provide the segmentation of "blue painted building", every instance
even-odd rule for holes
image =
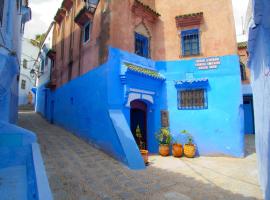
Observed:
[[[36,95],[36,100],[40,102],[45,102],[40,104],[36,104],[35,109],[35,111],[39,113],[44,113],[46,117],[47,115],[47,101],[49,90],[46,86],[50,81],[51,79],[51,71],[54,65],[54,61],[51,56],[52,56],[53,52],[52,51],[52,41],[53,31],[52,26],[53,28],[54,23],[51,23],[46,33],[45,39],[36,58],[37,62],[36,64],[39,66],[37,69],[38,70],[36,86],[37,86]]]
[[[263,190],[264,196],[266,200],[270,199],[270,126],[270,108],[269,104],[270,92],[270,50],[269,46],[270,38],[270,23],[269,18],[270,6],[269,1],[263,0],[254,0],[250,2],[251,11],[249,14],[249,23],[250,27],[249,32],[249,41],[248,45],[249,57],[249,64],[251,72],[252,81],[252,86],[254,102],[255,118],[256,140],[256,149],[258,161],[259,175],[261,185]]]
[[[217,31],[217,25],[211,18],[211,9],[199,2],[194,6],[194,10],[203,12],[194,13],[190,10],[180,11],[183,1],[175,2],[166,7],[158,1],[150,1],[154,3],[146,6],[146,1],[134,0],[132,9],[128,9],[127,1],[120,5],[116,2],[105,3],[100,1],[91,6],[87,4],[72,4],[65,0],[56,15],[53,38],[54,62],[50,81],[45,87],[41,85],[38,90],[42,91],[47,88],[46,97],[38,98],[36,107],[47,108],[37,110],[50,121],[63,127],[88,141],[133,169],[141,169],[145,167],[137,143],[138,139],[135,133],[136,126],[140,127],[145,148],[152,153],[158,153],[158,143],[155,138],[155,133],[162,127],[169,127],[173,137],[184,144],[185,138],[179,133],[185,129],[191,133],[197,146],[197,155],[226,155],[238,157],[244,157],[243,103],[240,70],[232,15],[228,18],[228,11],[232,12],[231,3],[226,4],[228,9],[225,13],[221,12],[216,18],[224,21],[224,26],[228,26],[228,32]],[[71,19],[76,23],[69,33],[61,31],[69,25]],[[122,15],[130,17],[121,17],[114,14],[123,7],[127,10]],[[78,13],[72,18],[73,7],[79,5]],[[215,1],[215,6],[224,7],[223,3]],[[121,28],[122,24],[126,24],[130,31]],[[168,13],[173,16],[174,21],[167,17]],[[79,38],[83,35],[89,34],[90,37]],[[226,48],[219,48],[222,42]],[[87,27],[90,22],[91,32]],[[167,31],[167,36],[162,35]],[[100,20],[105,23],[101,25]]]
[[[18,111],[18,86],[20,70],[21,56],[21,44],[25,23],[31,19],[31,10],[28,6],[28,0],[1,0],[0,3],[0,155],[1,159],[0,164],[0,177],[1,181],[0,188],[1,199],[13,199],[28,200],[41,199],[51,200],[52,198],[46,174],[41,155],[35,134],[29,131],[16,126]]]
[[[27,6],[26,1],[19,1],[19,4],[15,1],[6,1],[1,1],[0,10],[0,29],[1,33],[0,42],[0,54],[1,58],[0,73],[1,78],[0,81],[0,120],[9,121],[7,122],[15,123],[17,119],[18,95],[18,86],[20,66],[21,46],[21,41],[24,30],[24,25],[31,17],[31,10]]]

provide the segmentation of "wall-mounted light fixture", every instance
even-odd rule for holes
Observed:
[[[30,75],[33,79],[36,78],[40,78],[44,73],[45,72],[41,72],[37,70],[33,69],[30,70]]]

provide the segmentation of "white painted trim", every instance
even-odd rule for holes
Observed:
[[[150,91],[146,90],[143,90],[134,88],[130,88],[129,91],[132,92],[144,94],[155,95],[155,92]]]

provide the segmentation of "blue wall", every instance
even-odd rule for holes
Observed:
[[[161,126],[160,110],[169,110],[170,127],[172,134],[178,137],[181,130],[186,129],[190,131],[194,137],[200,155],[210,155],[223,154],[241,157],[244,155],[244,140],[243,135],[241,83],[240,78],[239,61],[237,56],[227,56],[221,57],[221,64],[216,70],[200,71],[195,68],[195,60],[168,62],[157,62],[110,47],[110,55],[107,63],[64,85],[53,92],[48,92],[49,98],[47,105],[47,119],[53,116],[55,123],[60,125],[95,144],[103,150],[134,169],[143,169],[144,167],[138,148],[129,129],[130,119],[130,102],[135,97],[147,103],[147,130],[148,150],[153,153],[158,153],[158,144],[155,138],[155,134]],[[208,95],[208,110],[177,110],[177,92],[174,81],[186,79],[186,72],[192,72],[195,78],[208,78],[209,82]],[[129,70],[125,66],[125,62],[131,63],[160,72],[160,79]],[[37,97],[37,110],[45,115],[44,110],[44,97]],[[50,113],[52,109],[49,107],[54,100],[54,112]],[[45,90],[43,86],[38,91]]]
[[[37,88],[36,93],[36,101],[40,102],[39,103],[35,105],[35,111],[42,114],[45,117],[49,119],[51,118],[50,115],[50,110],[48,110],[49,106],[48,105],[50,102],[49,95],[50,97],[50,90],[44,86],[47,84],[44,84]]]
[[[256,148],[259,171],[259,176],[262,189],[266,200],[270,199],[270,130],[270,70],[270,22],[269,17],[270,8],[269,1],[265,0],[255,0],[253,5],[254,13],[253,12],[254,19],[254,23],[250,29],[249,36],[249,51],[250,55],[249,60],[250,60],[249,65],[251,69],[253,94],[254,106],[255,126],[256,138]]]
[[[133,169],[144,169],[145,167],[138,148],[130,131],[126,127],[128,128],[127,121],[123,120],[122,104],[120,105],[114,104],[114,106],[110,106],[109,101],[108,94],[112,93],[116,96],[121,92],[116,90],[108,92],[108,90],[112,90],[111,86],[112,81],[108,78],[111,70],[114,66],[119,68],[119,59],[110,53],[110,58],[107,63],[72,81],[64,85],[54,92],[48,93],[47,112],[47,119],[51,119],[53,117],[55,123],[66,128],[68,130],[87,140],[112,156],[121,161]],[[44,86],[38,88],[36,110],[46,117],[46,112],[44,112],[45,103]],[[122,127],[116,124],[118,120],[122,121]],[[125,143],[130,143],[128,150]],[[52,102],[54,102],[54,109],[51,108]],[[38,96],[41,93],[41,97]]]
[[[13,181],[18,183],[19,187],[14,188],[11,184],[5,184],[1,185],[1,198],[6,199],[14,198],[15,199],[26,199],[53,200],[52,196],[42,158],[39,148],[39,145],[36,143],[37,139],[35,134],[22,128],[16,126],[11,124],[0,121],[0,125],[1,129],[0,134],[0,169],[2,181],[7,182]],[[12,175],[9,173],[13,173]]]
[[[157,67],[166,78],[167,104],[169,112],[170,126],[171,131],[174,137],[181,139],[180,132],[182,130],[187,130],[191,133],[198,148],[198,153],[201,155],[217,155],[224,154],[239,157],[244,157],[244,141],[243,126],[242,101],[241,85],[238,55],[220,57],[221,66],[220,64],[217,69],[207,70],[199,70],[195,65],[195,59],[181,61],[161,62],[157,62]],[[207,78],[209,82],[207,89],[208,108],[198,110],[179,110],[177,103],[177,90],[175,86],[175,81],[182,80],[186,80],[186,74],[187,72],[189,77],[191,73],[194,80],[199,79]]]

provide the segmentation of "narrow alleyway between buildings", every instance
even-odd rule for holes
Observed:
[[[50,184],[55,200],[68,200],[121,199],[180,200],[245,200],[262,199],[261,193],[257,179],[256,155],[254,145],[254,135],[246,136],[246,157],[242,159],[225,157],[199,157],[194,159],[166,157],[161,157],[156,155],[150,156],[150,164],[146,170],[138,171],[133,171],[124,166],[120,163],[69,132],[44,120],[41,116],[33,112],[27,111],[22,111],[19,115],[19,125],[36,133],[38,137]]]

